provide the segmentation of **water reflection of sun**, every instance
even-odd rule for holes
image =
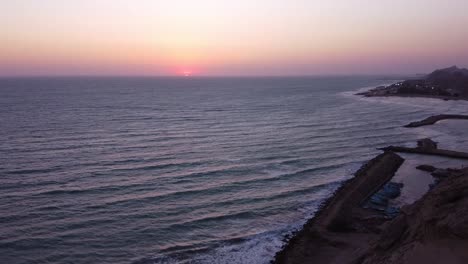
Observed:
[[[186,70],[182,72],[183,76],[188,77],[192,76],[192,71],[188,70]]]

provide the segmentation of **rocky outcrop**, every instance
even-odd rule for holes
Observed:
[[[417,169],[428,172],[433,172],[438,168],[433,167],[435,166],[429,165],[420,165],[415,168]]]
[[[400,215],[386,224],[384,230],[378,240],[374,242],[366,254],[354,263],[378,264],[403,263],[468,263],[468,169],[455,170],[425,195],[422,199],[411,205],[402,208]]]
[[[468,115],[455,115],[441,114],[443,115],[439,115],[431,116],[423,120],[410,123],[410,124],[403,126],[409,128],[419,127],[423,126],[432,125],[439,121],[444,120],[450,119],[461,120],[468,120]]]
[[[390,96],[419,97],[430,97],[448,100],[453,99],[459,99],[468,100],[468,69],[461,69],[455,66],[453,67],[437,70],[421,79],[406,80],[402,82],[396,83],[386,87],[378,87],[369,91],[357,94],[359,95],[363,95],[367,97]]]

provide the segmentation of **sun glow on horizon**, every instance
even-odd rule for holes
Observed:
[[[464,46],[468,41],[468,30],[460,25],[468,25],[468,0],[405,0],[383,1],[355,0],[319,0],[315,1],[303,0],[286,1],[280,0],[237,1],[207,0],[192,1],[186,0],[99,0],[64,1],[52,0],[33,1],[29,0],[16,0],[0,2],[0,21],[5,27],[0,28],[0,75],[57,74],[135,74],[191,76],[206,75],[264,75],[394,73],[423,72],[435,68],[456,64],[467,67],[468,51]],[[425,12],[419,12],[421,6],[425,6]]]

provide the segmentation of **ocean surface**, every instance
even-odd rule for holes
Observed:
[[[406,129],[400,126],[432,114],[447,113],[466,113],[468,108],[465,102],[414,98],[363,98],[353,95],[355,90],[392,82],[374,77],[252,78],[84,78],[52,78],[0,79],[0,263],[18,264],[35,263],[139,263],[268,263],[283,244],[283,237],[303,224],[335,189],[366,161],[379,152],[376,148],[391,145],[414,145],[415,140],[428,135],[451,142],[465,143],[458,133],[451,135],[449,131]]]

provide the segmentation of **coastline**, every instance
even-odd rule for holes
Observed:
[[[412,122],[404,126],[404,127],[409,128],[419,127],[423,126],[432,125],[440,121],[445,120],[468,120],[468,115],[444,115],[443,114],[439,115],[431,116],[425,119],[420,121]]]
[[[370,211],[362,208],[362,202],[355,199],[345,199],[352,196],[355,182],[362,180],[366,185],[373,177],[362,178],[362,174],[372,173],[376,166],[378,171],[392,164],[388,161],[382,161],[382,156],[394,154],[400,158],[394,151],[410,152],[416,149],[416,153],[427,155],[436,155],[440,154],[454,158],[466,158],[467,153],[438,149],[436,142],[426,141],[418,142],[418,148],[399,149],[400,147],[383,148],[384,152],[365,164],[356,172],[354,177],[343,184],[321,207],[313,218],[308,220],[301,230],[297,231],[287,242],[281,251],[277,253],[273,263],[415,263],[411,261],[421,261],[425,257],[417,252],[408,257],[405,252],[399,249],[402,238],[401,229],[421,229],[420,222],[412,223],[408,219],[408,214],[419,215],[424,208],[429,208],[437,197],[446,193],[453,193],[461,202],[465,203],[468,193],[453,192],[457,185],[468,185],[468,169],[453,169],[443,170],[445,175],[436,179],[437,184],[412,204],[403,206],[400,213],[393,219],[386,219],[382,212]],[[440,115],[429,117],[423,120],[411,123],[403,127],[416,127],[434,124],[438,121],[448,119],[468,119],[461,115]],[[440,239],[448,240],[451,248],[460,248],[468,237],[452,238],[450,234],[442,233]],[[456,259],[468,260],[468,256],[461,250],[456,249],[452,252]],[[462,226],[468,228],[468,212],[462,210]],[[439,249],[433,249],[441,254],[447,255],[447,247],[439,244]],[[363,194],[368,198],[377,191],[369,188]],[[464,263],[454,261],[442,262],[433,263]],[[392,261],[389,256],[399,259],[399,262]],[[393,177],[401,164],[394,171],[390,171]],[[406,241],[407,244],[416,243],[415,240]],[[383,177],[387,183],[392,178]],[[382,247],[388,249],[382,251]],[[450,226],[446,228],[456,228]]]
[[[391,96],[406,97],[420,97],[447,100],[468,100],[468,69],[460,68],[453,66],[452,67],[436,70],[429,74],[416,79],[409,79],[389,85],[381,86],[356,94],[368,97],[387,97]]]
[[[351,239],[357,239],[358,244],[353,244],[353,242],[344,237],[336,239],[335,233],[346,232],[356,228],[363,230],[375,228],[375,223],[381,223],[385,215],[376,213],[370,210],[360,210],[359,205],[384,184],[388,182],[403,162],[402,158],[391,152],[386,152],[379,155],[365,164],[356,172],[354,177],[345,182],[331,197],[324,202],[313,218],[306,222],[300,231],[296,232],[281,251],[276,254],[274,263],[307,263],[310,261],[324,261],[333,257],[337,252],[331,249],[336,244],[341,245],[347,242],[348,248],[355,250],[362,246],[361,243],[370,239],[373,235],[365,232],[359,233],[354,233]],[[308,251],[308,247],[312,247],[317,251],[316,255]],[[385,175],[385,177],[380,177],[380,175]]]
[[[462,98],[447,96],[426,95],[422,94],[376,94],[372,93],[372,90],[364,92],[354,94],[366,97],[381,97],[383,98],[388,97],[392,97],[413,98],[424,98],[437,99],[447,101],[468,101],[468,98]]]

